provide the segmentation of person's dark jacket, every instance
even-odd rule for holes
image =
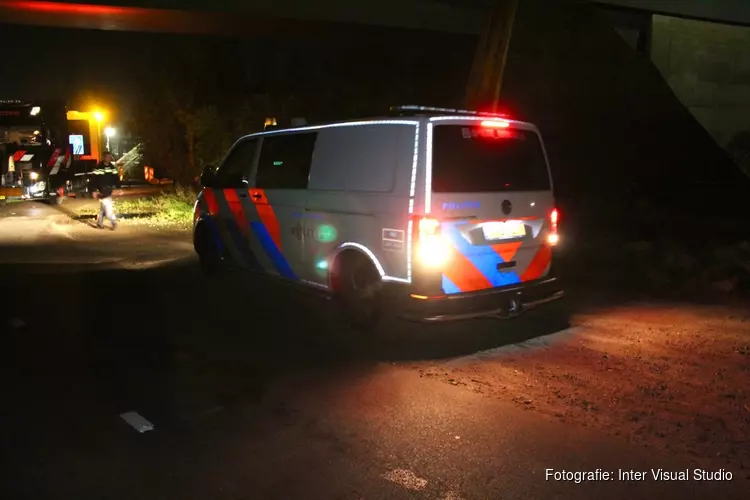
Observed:
[[[99,194],[99,198],[107,198],[112,196],[114,189],[119,189],[121,186],[119,175],[114,163],[107,165],[101,162],[99,162],[93,172],[93,177],[95,184],[95,188]]]

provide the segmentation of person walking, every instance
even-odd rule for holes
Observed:
[[[112,154],[108,151],[105,151],[102,156],[102,160],[93,171],[97,196],[99,203],[99,213],[97,219],[97,228],[104,228],[104,218],[108,219],[112,225],[112,230],[116,229],[117,225],[117,220],[114,211],[113,201],[112,197],[114,193],[115,188],[119,191],[121,186],[117,168],[113,162]]]

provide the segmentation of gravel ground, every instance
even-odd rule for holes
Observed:
[[[414,365],[423,377],[437,378],[447,383],[494,398],[512,401],[529,411],[542,413],[575,426],[589,426],[645,444],[699,458],[723,457],[731,464],[750,468],[750,394],[747,384],[750,374],[750,315],[746,307],[679,303],[635,302],[573,314],[570,321],[571,328],[561,333],[441,363],[427,362]],[[529,316],[521,321],[534,321]]]

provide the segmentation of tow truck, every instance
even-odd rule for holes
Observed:
[[[56,195],[56,186],[51,185],[50,172],[56,167],[61,167],[70,159],[65,146],[60,146],[64,139],[63,131],[64,121],[59,120],[60,114],[55,118],[55,106],[50,104],[43,108],[39,103],[17,100],[0,102],[0,202],[4,203],[11,198],[51,198]],[[64,118],[64,107],[61,114]]]
[[[67,110],[66,115],[68,141],[73,160],[70,167],[60,172],[61,178],[60,184],[64,185],[64,195],[85,198],[91,197],[90,184],[96,164],[100,161],[100,153],[101,149],[100,142],[99,124],[95,112],[84,112],[72,110]]]
[[[91,172],[99,160],[98,125],[93,114],[67,110],[64,103],[45,101],[0,100],[0,205],[12,199],[47,199],[52,203],[59,204],[68,195],[88,197]]]

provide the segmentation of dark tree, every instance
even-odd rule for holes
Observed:
[[[243,91],[245,80],[244,70],[228,60],[230,56],[225,45],[219,41],[188,41],[151,59],[148,80],[144,82],[140,98],[134,111],[134,126],[143,141],[146,162],[178,183],[191,183],[207,165],[215,165],[238,136],[262,129],[265,116],[274,111],[270,98],[262,95],[246,95]]]

